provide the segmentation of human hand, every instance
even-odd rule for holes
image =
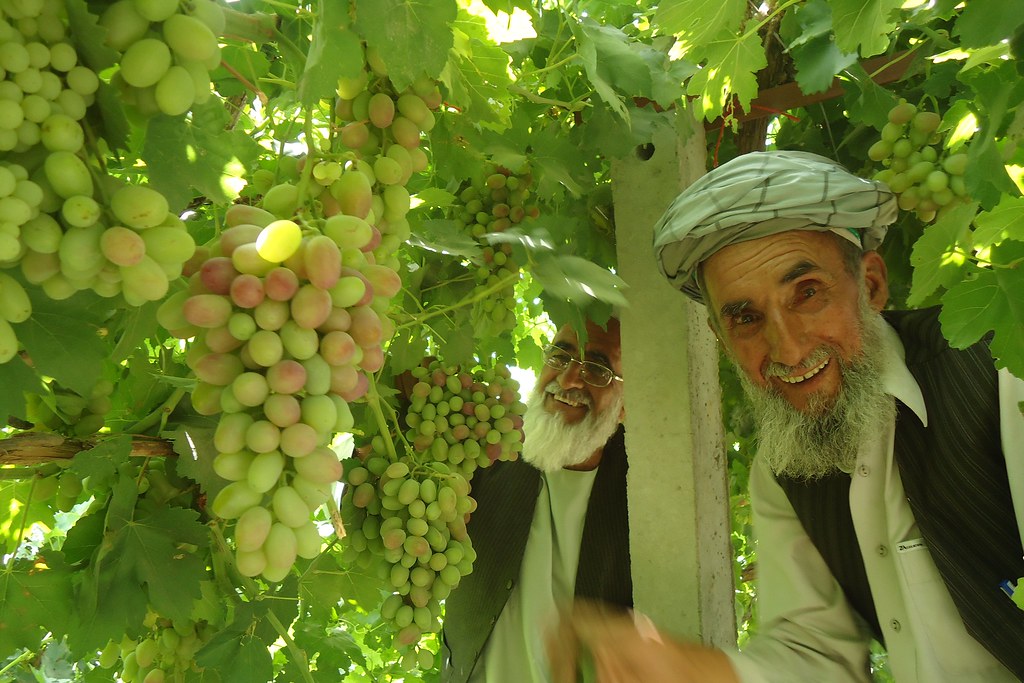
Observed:
[[[738,679],[724,653],[701,645],[673,640],[658,632],[651,621],[639,613],[615,611],[598,603],[577,602],[570,612],[564,614],[555,633],[548,640],[548,651],[554,683],[685,683],[692,680],[701,683],[738,683]]]

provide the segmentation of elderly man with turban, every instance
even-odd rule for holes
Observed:
[[[750,475],[758,574],[759,627],[743,652],[726,652],[672,640],[639,622],[583,606],[563,622],[552,662],[559,681],[573,680],[578,658],[589,659],[598,683],[709,681],[834,683],[871,680],[869,652],[872,638],[884,645],[897,683],[999,683],[1024,679],[1024,613],[1007,594],[1024,572],[1024,416],[1024,382],[996,368],[985,340],[965,350],[951,349],[941,335],[936,310],[888,311],[887,265],[875,250],[896,214],[895,198],[884,184],[855,177],[830,159],[796,151],[745,154],[704,175],[674,201],[655,228],[655,249],[662,271],[677,288],[707,307],[709,323],[740,376],[758,422],[758,450]]]

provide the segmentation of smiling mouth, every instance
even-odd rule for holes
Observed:
[[[830,359],[826,358],[821,364],[802,375],[785,377],[778,377],[782,382],[793,385],[801,383],[813,377],[821,372],[829,364]]]
[[[588,403],[585,397],[575,398],[565,394],[548,394],[552,399],[563,404],[573,407],[587,407]]]

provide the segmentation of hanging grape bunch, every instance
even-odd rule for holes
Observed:
[[[518,396],[518,386],[505,367],[470,371],[433,361],[426,367],[415,368],[406,420],[409,430],[405,438],[412,449],[401,457],[381,434],[372,438],[366,460],[349,459],[345,468],[346,491],[340,508],[349,533],[342,560],[376,573],[396,591],[383,602],[380,615],[393,631],[401,648],[418,643],[422,634],[439,631],[440,603],[472,568],[475,555],[465,524],[476,505],[469,492],[473,472],[499,459],[514,460],[522,446],[522,414],[525,409]],[[403,663],[424,668],[431,664],[429,651],[412,648]]]
[[[125,101],[145,117],[160,113],[177,116],[208,100],[212,93],[209,73],[220,65],[220,47],[217,38],[224,32],[225,18],[223,10],[212,0],[119,0],[107,8],[99,19],[99,25],[107,30],[106,44],[122,54],[120,64],[112,79]]]
[[[482,245],[482,262],[475,271],[476,289],[486,289],[506,283],[499,291],[474,304],[472,316],[475,331],[478,337],[496,336],[515,327],[515,285],[520,276],[520,267],[513,258],[511,245],[507,243],[491,244],[486,235],[504,232],[528,217],[536,218],[539,214],[538,206],[528,203],[532,178],[529,172],[514,174],[502,167],[490,166],[485,174],[473,179],[459,194],[460,203],[453,206],[453,218],[468,230]]]
[[[888,111],[888,121],[882,129],[880,139],[869,148],[868,157],[887,167],[875,175],[876,179],[885,182],[898,197],[898,204],[901,209],[914,212],[923,223],[931,222],[943,210],[969,200],[964,179],[968,158],[965,152],[950,153],[938,146],[941,141],[938,129],[942,119],[938,113],[922,111],[904,99]]]
[[[106,177],[93,149],[87,146],[82,122],[97,93],[99,79],[91,69],[79,63],[78,54],[66,36],[67,21],[62,3],[51,0],[6,3],[0,12],[0,151],[10,152],[0,165],[0,213],[5,217],[0,232],[0,268],[19,267],[25,280],[40,287],[49,298],[61,300],[88,288],[105,297],[122,296],[127,304],[135,306],[162,298],[196,247],[183,222],[169,210],[167,200],[155,190]],[[23,288],[11,278],[0,280],[0,362],[7,362],[18,349],[10,323],[22,322],[31,313]]]
[[[406,437],[417,453],[423,453],[432,460],[446,463],[469,478],[477,467],[485,467],[497,460],[515,460],[523,447],[523,417],[526,407],[519,399],[519,386],[505,366],[474,373],[444,366],[440,361],[433,360],[428,367],[417,367],[412,372],[418,382],[413,386],[410,405],[406,415],[406,423],[409,428]]]

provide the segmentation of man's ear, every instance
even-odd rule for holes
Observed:
[[[883,310],[888,300],[889,294],[886,262],[877,251],[866,251],[862,257],[862,275],[866,287],[870,305],[876,312]]]

